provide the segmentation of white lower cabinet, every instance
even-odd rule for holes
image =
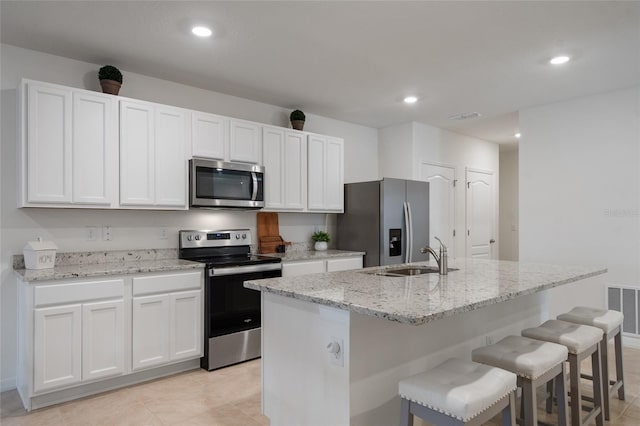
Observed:
[[[81,334],[82,324],[81,316],[83,307],[79,304],[65,306],[34,309],[34,391],[37,392],[48,389],[78,383],[82,380],[82,338]]]
[[[202,356],[203,343],[202,272],[191,272],[133,278],[132,323],[132,369],[137,370],[190,358]]]
[[[25,282],[19,279],[18,364],[17,387],[26,408],[32,409],[69,399],[69,395],[83,396],[112,388],[112,382],[107,382],[101,390],[101,381],[109,379],[126,379],[126,375],[162,366],[201,358],[203,351],[203,270],[194,270],[132,275],[103,279],[85,279]],[[155,373],[145,372],[147,379]]]
[[[124,371],[124,282],[121,278],[112,280],[90,281],[46,282],[33,288],[33,392],[39,392],[94,380],[100,378],[121,375]],[[101,298],[109,300],[92,301]]]
[[[297,276],[315,273],[332,272],[356,269],[362,268],[363,264],[363,256],[350,256],[348,257],[341,257],[318,260],[309,260],[286,262],[282,263],[282,277],[288,277]]]

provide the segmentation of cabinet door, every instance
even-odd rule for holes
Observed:
[[[363,265],[363,260],[362,256],[356,256],[352,257],[335,259],[327,259],[327,272],[344,271],[346,270],[361,269]]]
[[[261,139],[262,135],[261,126],[254,123],[231,119],[230,122],[230,153],[229,157],[230,161],[235,161],[260,164],[262,160],[261,156]]]
[[[120,205],[154,205],[154,160],[155,156],[154,141],[154,111],[150,105],[126,101],[122,101],[120,105]]]
[[[172,361],[182,359],[198,357],[202,356],[203,333],[202,290],[172,293],[169,296],[170,318],[170,341],[169,348],[170,352],[169,356]]]
[[[81,319],[82,308],[80,304],[46,308],[39,308],[34,310],[34,392],[37,392],[80,382],[82,366],[81,351],[81,332],[82,328]]]
[[[169,294],[163,294],[154,296],[134,297],[132,303],[132,369],[137,370],[169,362]]]
[[[282,266],[282,277],[288,277],[297,276],[314,273],[318,273],[325,272],[325,263],[322,259],[318,261],[309,261],[289,263],[284,263]]]
[[[192,131],[192,155],[195,157],[202,157],[223,160],[226,158],[228,135],[227,127],[228,125],[228,119],[224,117],[208,114],[193,112],[191,121]]]
[[[27,90],[27,196],[27,202],[60,203],[70,203],[72,199],[72,170],[71,166],[72,156],[72,132],[71,128],[72,112],[72,100],[71,91],[63,89],[30,83]]]
[[[344,202],[343,193],[344,189],[343,166],[343,140],[334,138],[328,138],[326,145],[325,158],[325,197],[323,209],[329,211],[343,212],[344,206]]]
[[[187,162],[185,153],[186,137],[186,115],[184,111],[176,108],[156,107],[155,120],[155,205],[164,206],[187,208],[187,188],[186,184],[187,170]]]
[[[73,202],[82,204],[109,205],[115,204],[115,193],[117,186],[117,151],[115,101],[109,96],[79,92],[73,92],[73,129],[72,150],[73,154],[72,167],[73,191]]]
[[[308,137],[308,189],[307,193],[308,201],[308,209],[313,210],[322,210],[324,206],[325,156],[325,152],[326,138],[318,136],[312,135]]]
[[[300,210],[304,209],[306,205],[307,183],[307,152],[306,135],[301,133],[288,131],[285,138],[284,159],[283,163],[284,175],[284,180],[285,208],[293,210]]]
[[[281,209],[285,207],[284,189],[285,185],[285,165],[283,164],[285,140],[285,134],[284,130],[275,128],[265,127],[263,130],[263,164],[265,168],[265,207],[269,209]]]
[[[122,374],[124,370],[124,342],[125,338],[124,327],[124,304],[123,300],[82,304],[82,377],[83,381]]]

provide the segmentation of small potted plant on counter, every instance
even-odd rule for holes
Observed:
[[[290,114],[290,118],[291,124],[293,129],[299,130],[303,130],[306,118],[305,114],[300,110],[295,110]]]
[[[323,231],[317,231],[312,235],[312,239],[315,243],[315,247],[314,245],[315,250],[320,251],[322,251],[327,250],[328,246],[328,242],[330,241],[330,237],[328,233]]]
[[[115,67],[110,65],[106,65],[99,69],[98,75],[103,92],[109,94],[118,95],[123,79],[122,73]]]

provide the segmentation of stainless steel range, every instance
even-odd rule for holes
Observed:
[[[261,353],[261,331],[260,292],[243,287],[244,281],[282,276],[280,258],[252,255],[250,249],[252,235],[249,229],[216,231],[204,230],[195,231],[185,230],[179,232],[179,258],[206,263],[205,271],[204,344],[204,356],[201,360],[201,368],[211,370],[259,357]]]

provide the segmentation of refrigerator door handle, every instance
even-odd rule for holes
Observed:
[[[407,209],[409,221],[409,231],[408,235],[409,241],[409,246],[408,256],[409,262],[410,264],[413,260],[412,256],[413,252],[413,227],[412,214],[411,205],[408,201],[407,204]]]
[[[408,208],[408,204],[405,200],[405,202],[403,202],[404,216],[405,224],[405,234],[406,232],[405,239],[406,244],[405,257],[405,263],[409,263],[410,243],[410,228]]]

